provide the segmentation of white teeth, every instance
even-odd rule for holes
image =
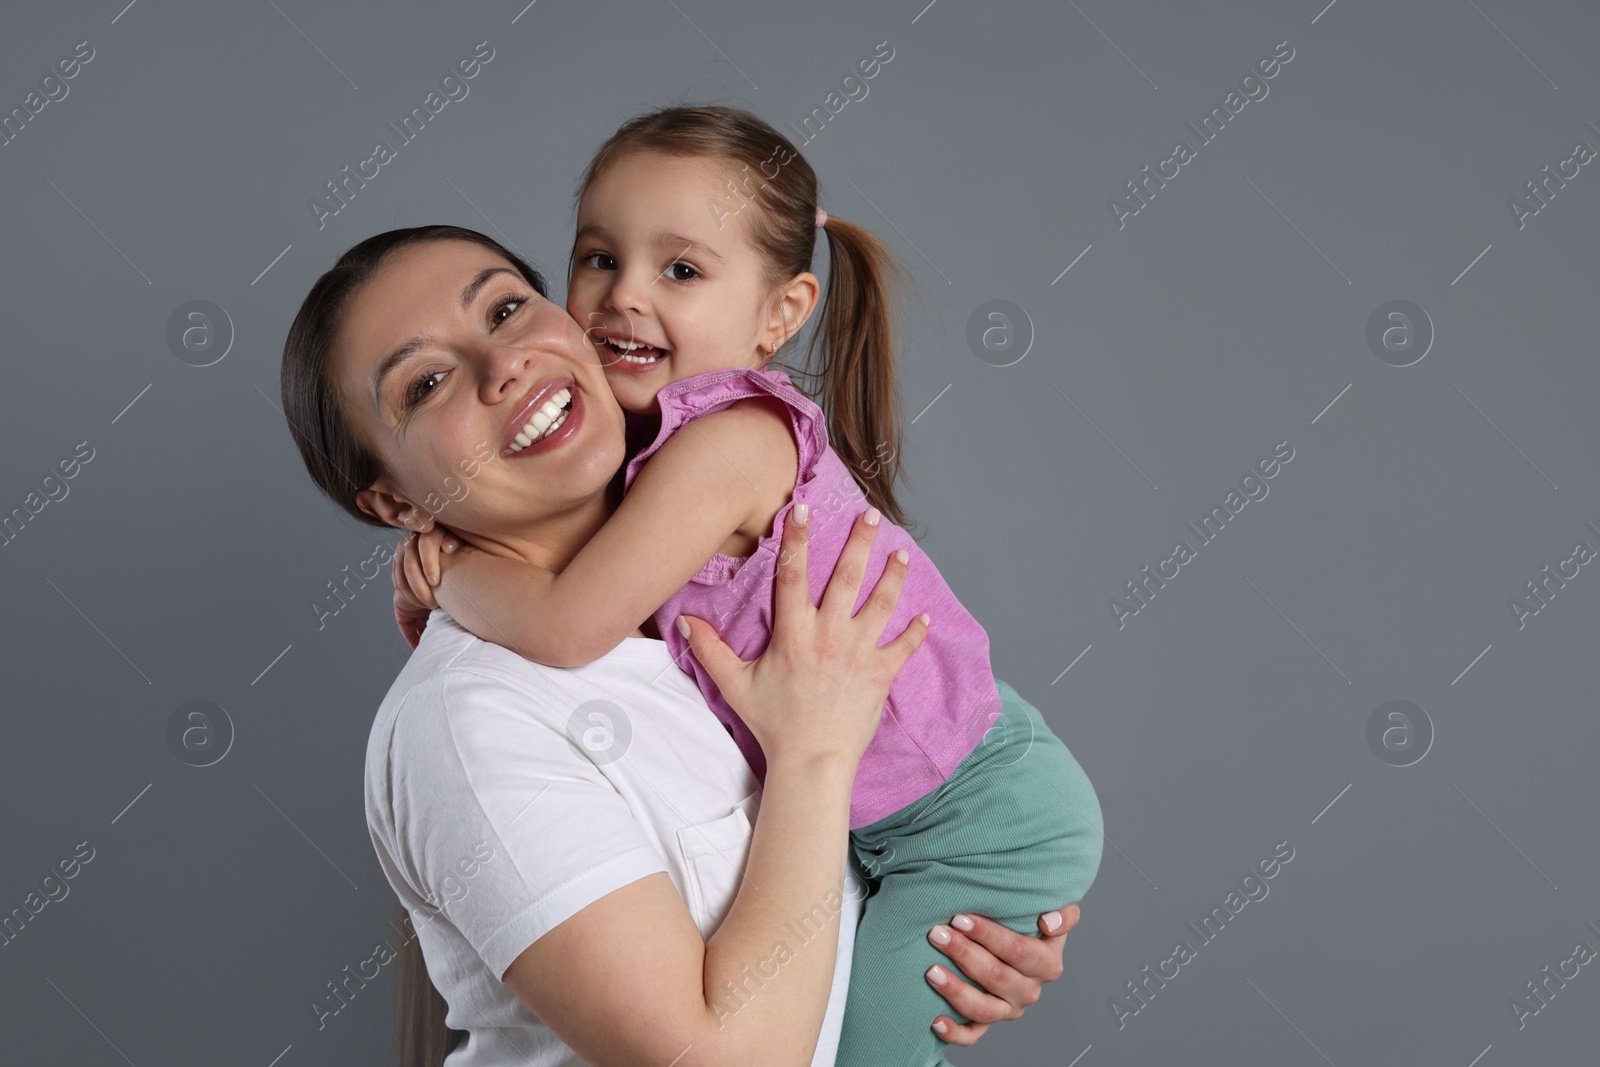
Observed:
[[[566,405],[571,401],[572,395],[570,388],[563,388],[549,398],[533,415],[525,426],[514,436],[514,443],[508,451],[514,453],[520,451],[535,441],[549,435],[563,424],[567,416]]]
[[[608,339],[607,343],[615,352],[620,360],[635,364],[652,364],[664,358],[664,353],[653,346],[640,342],[617,339]],[[636,355],[632,354],[641,349],[647,350],[649,354]]]

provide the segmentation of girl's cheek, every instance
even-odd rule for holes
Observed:
[[[569,315],[577,324],[579,329],[583,334],[586,343],[593,350],[597,336],[597,332],[603,328],[602,318],[598,312],[588,311],[578,301],[571,301],[567,309]]]

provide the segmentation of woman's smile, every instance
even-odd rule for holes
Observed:
[[[551,379],[536,385],[525,400],[518,405],[507,431],[507,440],[501,454],[506,458],[552,451],[577,435],[583,426],[585,408],[579,388],[570,376]]]
[[[372,397],[353,411],[353,420],[380,471],[356,499],[354,506],[392,526],[405,526],[404,511],[419,507],[441,518],[456,533],[486,535],[497,526],[520,537],[554,523],[603,520],[610,485],[626,456],[623,411],[615,400],[590,339],[561,305],[550,302],[524,272],[492,249],[468,240],[445,239],[402,246],[389,254],[344,300],[332,374],[346,395]],[[474,465],[473,456],[524,461],[502,474],[475,475],[471,493],[462,492],[459,473]]]

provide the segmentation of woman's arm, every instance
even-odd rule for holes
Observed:
[[[927,634],[925,615],[882,649],[876,645],[897,602],[907,563],[893,558],[861,611],[851,616],[876,529],[859,519],[819,607],[810,604],[805,564],[806,529],[801,514],[786,527],[776,580],[772,639],[759,661],[741,662],[702,620],[690,623],[690,646],[767,753],[768,770],[741,887],[723,923],[703,942],[671,882],[660,873],[633,882],[582,909],[522,952],[502,976],[507,985],[578,1054],[596,1065],[807,1065],[813,1056],[833,977],[848,841],[849,800],[857,763],[877,727],[892,678]],[[803,943],[795,940],[793,923],[814,918],[819,905],[829,920]]]
[[[647,463],[612,516],[560,574],[483,552],[457,552],[437,576],[436,602],[466,629],[538,663],[560,667],[582,666],[613,649],[691,578],[736,531],[753,528],[769,531],[772,516],[790,497],[797,473],[797,451],[786,417],[777,401],[747,400],[697,419],[674,434]]]

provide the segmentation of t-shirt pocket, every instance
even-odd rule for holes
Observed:
[[[753,829],[746,809],[753,807],[759,796],[757,792],[736,805],[729,814],[714,820],[681,828],[677,831],[678,845],[684,861],[686,904],[703,938],[709,938],[725,918],[737,893],[747,859]]]

